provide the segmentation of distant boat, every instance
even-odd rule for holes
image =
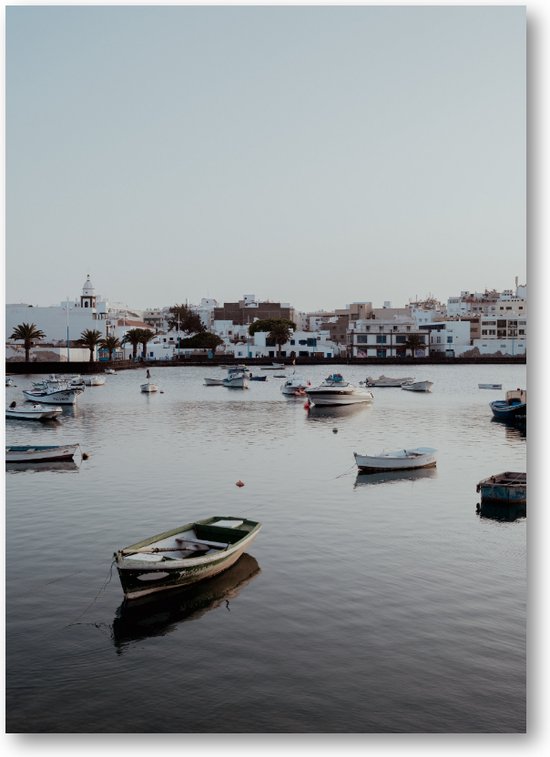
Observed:
[[[36,420],[43,421],[58,417],[63,412],[62,408],[57,406],[53,407],[47,407],[43,405],[35,403],[31,405],[25,404],[18,406],[13,401],[5,412],[6,418],[19,419]]]
[[[100,386],[105,384],[106,380],[104,376],[94,375],[89,376],[84,376],[83,381],[86,386]]]
[[[498,390],[502,389],[502,384],[478,383],[478,388],[481,389],[489,389]]]
[[[148,538],[117,551],[114,557],[125,598],[132,599],[193,584],[221,573],[234,564],[256,537],[261,527],[259,522],[231,516],[216,516],[198,520]]]
[[[415,379],[411,377],[389,377],[382,375],[375,379],[369,376],[365,381],[365,386],[370,387],[395,387],[397,388],[406,383],[412,383]]]
[[[72,405],[76,404],[78,395],[82,393],[83,389],[75,386],[71,386],[67,383],[63,384],[56,384],[46,385],[43,389],[23,390],[22,391],[25,398],[34,402],[52,404],[67,404]]]
[[[112,368],[105,368],[104,371],[105,374],[114,375],[116,375],[116,370]]]
[[[338,373],[329,375],[320,385],[313,387],[306,387],[307,398],[317,406],[346,405],[358,403],[372,402],[374,398],[372,392],[360,387],[358,387],[344,380],[342,375]]]
[[[432,467],[436,466],[435,448],[419,447],[418,448],[402,449],[390,452],[382,452],[377,455],[362,455],[354,452],[355,461],[360,471],[369,472],[398,471]]]
[[[72,460],[79,449],[79,444],[71,445],[6,445],[6,463],[50,462],[57,461],[68,461]]]
[[[306,396],[306,389],[308,385],[306,381],[299,377],[293,376],[285,381],[281,386],[280,391],[287,396],[296,396],[301,397]]]
[[[527,407],[527,390],[518,389],[506,391],[505,400],[497,400],[490,403],[490,405],[493,415],[496,420],[517,424],[522,424],[526,423]]]
[[[433,382],[429,381],[414,381],[410,383],[401,384],[401,389],[416,392],[431,392]]]
[[[142,384],[140,388],[142,393],[153,393],[158,391],[158,386],[150,381],[145,382],[147,383]]]
[[[224,379],[220,378],[204,378],[204,385],[209,386],[222,386],[224,381]]]
[[[229,372],[227,377],[223,379],[223,386],[230,388],[244,389],[248,388],[249,384],[249,377],[248,372],[242,370],[240,371],[234,370]]]
[[[15,387],[16,385],[13,380],[12,378],[7,376],[5,379],[5,386],[8,387]]]
[[[481,494],[482,503],[486,502],[521,505],[526,504],[527,494],[527,474],[524,472],[504,472],[485,479],[479,482],[476,487],[476,492]]]
[[[277,363],[273,362],[270,366],[261,366],[261,370],[280,370],[285,368],[285,365],[281,363]]]
[[[250,375],[249,377],[251,381],[265,381],[267,380],[267,376],[265,375]]]

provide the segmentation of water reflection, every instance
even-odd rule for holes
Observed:
[[[313,421],[320,421],[343,418],[351,416],[363,411],[369,407],[370,407],[370,403],[356,403],[356,404],[340,406],[322,406],[312,405],[307,411],[306,419]]]
[[[51,462],[14,462],[6,463],[6,472],[14,473],[19,472],[39,472],[43,471],[58,472],[73,472],[81,470],[79,466],[75,461],[53,461]]]
[[[164,596],[158,597],[147,597],[122,603],[118,609],[112,625],[113,641],[117,650],[120,654],[130,642],[147,638],[151,636],[162,636],[173,630],[179,622],[198,619],[208,612],[225,602],[228,610],[230,600],[236,598],[240,592],[260,571],[259,565],[254,557],[245,553],[231,568],[217,576],[186,589],[175,590]]]
[[[504,427],[505,433],[507,439],[521,439],[526,438],[526,423],[523,421],[512,422],[498,419],[492,417],[491,422]]]
[[[526,517],[526,504],[485,502],[481,502],[476,505],[476,511],[479,517],[499,521],[511,522]]]
[[[358,486],[374,484],[388,483],[400,481],[413,481],[423,479],[434,478],[438,475],[436,468],[424,468],[422,469],[414,470],[392,471],[371,473],[363,472],[358,473],[354,485],[354,489]]]

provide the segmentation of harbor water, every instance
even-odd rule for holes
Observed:
[[[74,408],[65,406],[61,420],[46,423],[7,420],[6,444],[79,444],[86,457],[76,465],[24,466],[6,469],[6,732],[27,733],[505,733],[526,731],[526,517],[487,517],[477,511],[476,483],[498,472],[526,470],[526,434],[492,420],[489,402],[526,383],[525,366],[499,365],[362,367],[341,365],[337,369],[352,383],[384,373],[434,381],[431,394],[375,387],[372,405],[305,409],[304,398],[284,398],[278,371],[253,370],[268,377],[244,390],[204,385],[205,376],[224,376],[223,368],[169,367],[151,369],[159,393],[141,394],[144,368],[107,375],[104,386],[87,387]],[[262,522],[262,530],[240,562],[224,574],[185,593],[136,607],[125,605],[113,558],[114,551],[148,536],[211,514],[244,516]],[[387,476],[358,474],[353,455],[420,446],[437,448],[437,468],[421,472]],[[16,386],[5,389],[7,401],[24,402],[22,392],[37,376],[14,376]],[[315,385],[328,374],[327,366],[300,366],[295,372]],[[478,383],[502,383],[502,390],[479,390]]]

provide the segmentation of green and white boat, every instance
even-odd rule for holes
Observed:
[[[115,552],[114,557],[125,598],[133,599],[193,584],[221,573],[234,564],[256,537],[261,527],[259,522],[232,516],[215,516],[189,523],[150,537]]]

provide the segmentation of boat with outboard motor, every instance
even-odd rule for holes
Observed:
[[[308,399],[316,405],[328,406],[345,405],[360,403],[371,403],[374,399],[374,394],[363,387],[359,387],[345,380],[341,374],[336,373],[330,375],[319,385],[315,387],[306,387],[305,391]]]

